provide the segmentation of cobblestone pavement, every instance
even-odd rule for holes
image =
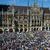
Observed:
[[[27,32],[27,33],[23,33],[23,32],[22,33],[17,32],[17,33],[14,33],[14,32],[5,32],[5,33],[0,34],[0,50],[45,50],[45,49],[47,50],[47,49],[50,50],[50,43],[48,43],[47,39],[44,36],[46,34],[46,32],[36,32],[36,33],[34,33],[32,35],[30,34],[31,32],[29,33]],[[29,36],[28,36],[29,35]],[[33,35],[33,36],[32,36]]]

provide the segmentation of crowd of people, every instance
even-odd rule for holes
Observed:
[[[34,42],[33,39],[31,40],[27,37],[25,33],[18,33],[10,32],[8,33],[7,31],[6,33],[0,34],[0,50],[50,50],[50,48],[49,48],[44,45],[39,45]]]

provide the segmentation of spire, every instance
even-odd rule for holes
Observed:
[[[16,5],[16,0],[9,0],[8,3],[8,4],[12,5]]]
[[[34,6],[35,8],[38,4],[38,0],[34,0]]]
[[[14,5],[16,5],[16,0],[14,0]]]
[[[16,5],[16,0],[12,0],[12,5]]]

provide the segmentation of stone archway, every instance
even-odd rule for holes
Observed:
[[[0,34],[4,33],[3,32],[2,28],[1,30],[0,28]]]
[[[43,27],[42,30],[43,32],[45,29],[45,27]]]
[[[25,28],[24,31],[25,33],[27,30],[27,28]]]
[[[21,28],[20,31],[21,32],[24,30]]]
[[[34,31],[36,31],[36,28],[34,28]]]
[[[9,32],[13,32],[13,29],[11,28],[10,27]]]
[[[38,27],[37,30],[38,32]]]
[[[15,31],[15,32],[19,32],[19,31],[18,27]]]

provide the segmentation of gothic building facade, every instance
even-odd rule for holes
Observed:
[[[42,30],[46,31],[49,31],[50,29],[50,21],[49,23],[50,19],[50,12],[49,8],[42,8],[38,6],[26,7],[28,6],[14,6],[4,5],[0,5],[0,30],[1,28],[4,32],[5,29],[11,30],[9,29],[13,29],[13,31],[25,32],[32,31],[32,32],[37,31],[44,31]]]

